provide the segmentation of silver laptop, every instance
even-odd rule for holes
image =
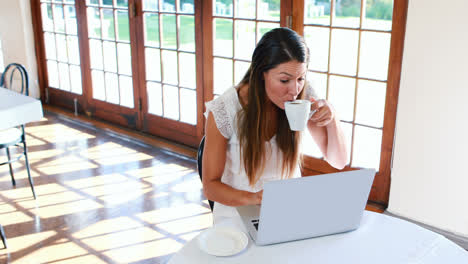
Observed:
[[[236,207],[250,235],[257,245],[265,245],[345,232],[358,229],[368,198],[375,174],[375,169],[364,169],[352,171],[267,182],[264,186],[262,204]]]

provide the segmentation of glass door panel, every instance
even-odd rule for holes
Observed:
[[[178,1],[164,0],[154,1],[144,0],[143,5],[143,32],[145,64],[146,74],[145,78],[148,110],[149,114],[191,125],[197,125],[196,81],[195,30],[195,8],[193,0]]]
[[[42,32],[44,39],[46,66],[47,64],[48,86],[49,87],[81,95],[82,93],[82,78],[80,64],[80,53],[77,32],[77,23],[76,10],[74,1],[51,1],[41,0],[40,6],[41,10],[42,24],[43,25]]]
[[[327,98],[335,108],[344,130],[349,152],[349,165],[353,167],[369,167],[379,170],[380,162],[385,105],[386,101],[388,65],[389,61],[393,5],[393,0],[375,0],[371,1],[351,0],[306,0],[304,14],[304,37],[311,51],[311,58],[308,78],[320,98]],[[320,153],[313,150],[306,150],[307,154],[321,159]],[[306,136],[306,140],[313,140]]]
[[[330,24],[330,6],[331,8],[330,0],[305,0],[305,9],[304,20],[305,24],[309,24],[322,25],[329,26]]]
[[[336,27],[340,27],[359,28],[360,26],[361,0],[334,0],[334,17],[332,20],[332,26]]]
[[[122,0],[87,0],[86,2],[89,46],[90,52],[91,74],[93,99],[103,101],[112,104],[129,108],[134,108],[134,98],[132,74],[129,23],[128,1]]]
[[[244,76],[250,65],[251,58],[256,45],[261,38],[267,31],[280,26],[280,1],[276,0],[213,0],[213,6],[213,92],[215,97],[220,95],[227,89],[237,84]]]

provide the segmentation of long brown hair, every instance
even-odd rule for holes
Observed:
[[[268,98],[265,89],[264,73],[274,68],[280,64],[294,60],[299,62],[308,64],[309,58],[309,51],[305,43],[304,39],[295,32],[287,28],[276,28],[266,33],[259,42],[254,51],[251,64],[249,69],[238,86],[239,88],[248,84],[248,101],[238,113],[237,118],[238,124],[238,133],[241,152],[241,159],[243,163],[251,186],[255,184],[265,168],[266,150],[265,143],[268,139],[267,130],[267,126],[268,118],[266,108]],[[278,121],[276,135],[276,141],[279,148],[283,155],[282,166],[282,174],[289,178],[293,175],[295,170],[301,159],[299,148],[299,144],[302,136],[301,132],[290,131],[284,110],[278,111]],[[299,94],[298,99],[304,98],[306,85]]]

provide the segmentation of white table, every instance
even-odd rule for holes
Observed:
[[[168,264],[202,263],[206,264],[211,263],[292,263],[296,264],[303,263],[389,263],[393,264],[406,263],[437,264],[441,263],[468,264],[468,252],[443,236],[406,221],[386,215],[365,211],[360,228],[352,232],[268,246],[256,246],[249,237],[249,243],[246,249],[234,256],[226,257],[218,257],[209,255],[200,250],[197,243],[197,237],[188,242],[181,250],[172,257]],[[239,218],[224,219],[218,224],[237,228],[245,232],[246,231]]]
[[[0,87],[0,130],[6,129],[31,122],[40,120],[43,116],[42,106],[40,101],[34,98]]]

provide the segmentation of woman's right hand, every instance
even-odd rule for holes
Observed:
[[[260,191],[255,193],[252,193],[251,204],[255,204],[257,205],[261,204],[263,195],[263,190]]]

